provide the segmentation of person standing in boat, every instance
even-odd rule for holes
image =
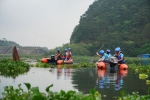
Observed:
[[[125,63],[124,56],[123,52],[122,52],[120,47],[117,47],[115,50],[115,55],[114,55],[117,59],[118,60],[118,64],[124,64]]]
[[[73,58],[72,57],[71,48],[68,48],[66,53],[66,57],[65,60],[69,60]]]
[[[55,55],[55,60],[61,60],[62,58],[62,54],[59,48],[58,47],[57,52]]]
[[[99,53],[96,54],[101,58],[97,61],[102,61],[107,62],[108,56],[104,51],[105,50],[100,50]]]

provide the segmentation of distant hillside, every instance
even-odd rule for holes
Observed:
[[[20,45],[13,41],[9,41],[5,38],[1,39],[0,40],[0,46],[20,46]]]
[[[117,46],[121,47],[124,52],[127,56],[136,56],[143,53],[150,53],[150,42],[149,44],[150,38],[150,0],[98,0],[89,6],[89,8],[80,18],[79,24],[75,27],[70,39],[70,43],[73,44],[92,44],[92,46],[89,51],[94,53],[96,53],[92,51],[98,50],[103,43],[106,45],[102,48],[104,49],[110,49],[113,51]]]
[[[29,54],[33,55],[31,54],[36,55],[43,55],[48,54],[49,51],[47,47],[39,47],[25,46],[21,46],[15,42],[13,41],[8,41],[7,39],[3,38],[4,39],[0,39],[0,54],[12,54],[13,48],[13,46],[16,46],[19,54]]]
[[[18,54],[22,55],[20,54],[34,55],[44,55],[48,53],[48,51],[43,49],[42,47],[34,47],[30,46],[32,47],[28,46],[18,46],[17,48]],[[13,51],[13,46],[0,46],[0,54],[10,54],[11,55]]]

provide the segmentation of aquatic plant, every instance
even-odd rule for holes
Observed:
[[[13,76],[13,77],[17,76],[17,75],[28,71],[30,67],[30,65],[29,64],[22,61],[14,61],[10,59],[1,59],[0,62],[0,71],[1,75],[8,76]]]
[[[48,67],[52,68],[56,66],[55,65],[47,63],[37,62],[35,66],[31,66],[33,67],[37,67],[46,68],[50,68]]]
[[[91,67],[95,67],[95,63],[83,62],[79,62],[81,63],[67,64],[58,65],[62,67],[60,68],[84,68]],[[32,67],[36,67],[49,68],[49,67],[52,68],[57,67],[57,65],[53,64],[46,63],[38,62],[37,62],[35,66]]]
[[[148,75],[143,73],[144,74],[139,74],[139,79],[144,79],[148,78]]]
[[[82,92],[78,92],[71,90],[70,90],[66,92],[63,90],[62,90],[59,92],[54,92],[49,89],[53,86],[53,84],[48,86],[45,90],[46,90],[46,93],[42,92],[40,92],[39,87],[31,87],[31,84],[29,83],[24,83],[27,88],[27,92],[25,91],[21,88],[21,84],[19,84],[17,89],[13,89],[15,88],[12,86],[5,86],[4,88],[4,92],[2,92],[3,98],[3,100],[102,100],[101,98],[101,94],[97,91],[94,89],[96,88],[92,89],[91,89],[89,94],[83,94]]]
[[[133,63],[134,64],[129,64],[128,67],[129,65],[129,69],[131,69],[135,70],[135,72],[140,74],[145,73],[146,74],[150,74],[149,72],[150,70],[150,64],[148,65],[140,65],[142,64],[137,65]]]
[[[125,90],[121,90],[120,95],[122,96],[114,97],[116,100],[149,100],[150,98],[150,88],[149,86],[148,93],[149,94],[143,95],[139,95],[139,92],[132,92],[132,94],[125,95]]]

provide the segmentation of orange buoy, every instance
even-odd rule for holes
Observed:
[[[98,69],[106,69],[106,64],[103,62],[96,62],[96,65]]]
[[[40,60],[44,63],[48,63],[48,62],[47,58],[42,58],[42,60]]]
[[[127,70],[128,68],[129,67],[125,64],[120,64],[119,67],[121,69]]]
[[[59,65],[61,65],[63,62],[63,60],[58,60],[57,63]]]

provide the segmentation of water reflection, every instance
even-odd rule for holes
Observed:
[[[123,86],[123,77],[127,76],[128,72],[128,70],[117,70],[114,68],[110,68],[109,70],[108,68],[106,72],[106,69],[99,69],[97,70],[98,78],[98,87],[101,89],[110,88],[110,86],[114,86],[114,90],[120,90]]]
[[[84,93],[89,93],[90,91],[91,88],[92,90],[95,86],[96,88],[96,90],[100,92],[102,95],[106,95],[106,97],[101,99],[104,100],[114,100],[112,97],[121,95],[120,94],[120,91],[123,89],[127,91],[127,94],[130,94],[135,91],[139,91],[140,94],[146,94],[149,86],[145,84],[145,80],[140,80],[138,74],[135,74],[134,70],[118,70],[118,68],[110,69],[110,67],[109,67],[106,69],[101,69],[97,70],[96,68],[85,68],[75,69],[65,68],[61,68],[61,66],[57,66],[57,68],[31,68],[30,71],[22,75],[20,75],[14,79],[14,83],[12,77],[5,77],[1,75],[0,76],[0,93],[4,90],[3,87],[6,86],[12,85],[16,87],[21,83],[31,83],[32,86],[39,86],[41,91],[44,92],[46,87],[52,84],[54,85],[51,89],[52,91],[56,91],[58,92],[61,90],[66,90],[64,91],[73,90],[80,91]],[[1,93],[0,95],[0,99],[2,97]],[[25,90],[26,88],[27,87],[22,88]],[[149,77],[148,80],[150,79]]]
[[[61,65],[58,65],[57,68],[57,79],[59,79],[63,76],[61,75],[64,75],[64,79],[66,80],[70,80],[71,78],[71,69],[69,68],[61,68]]]
[[[64,68],[64,72],[65,80],[68,80],[69,79],[70,81],[71,77],[71,69],[69,68]]]
[[[62,70],[61,65],[58,65],[57,68],[57,79],[60,79],[62,75]]]

